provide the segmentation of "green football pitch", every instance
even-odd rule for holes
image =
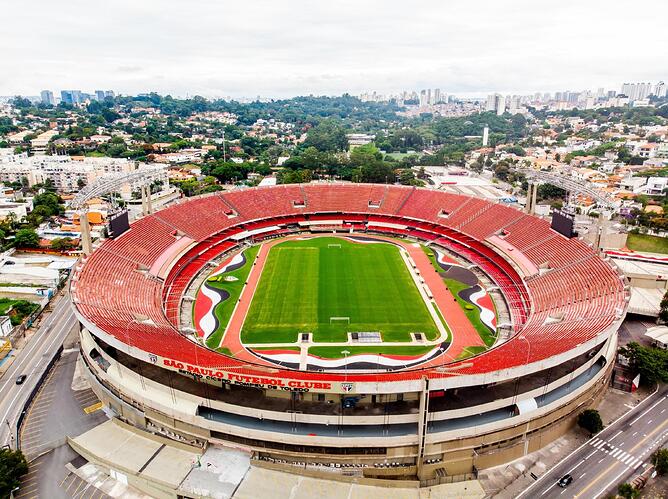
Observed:
[[[356,243],[341,238],[321,237],[305,240],[291,240],[280,243],[271,248],[241,333],[242,343],[281,343],[296,342],[300,332],[311,332],[315,342],[347,342],[347,332],[379,331],[384,341],[411,341],[410,332],[423,332],[429,340],[438,338],[438,330],[396,246],[388,243]],[[331,320],[332,317],[346,317],[350,320]]]

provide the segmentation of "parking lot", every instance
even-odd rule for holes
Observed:
[[[64,446],[36,459],[31,464],[28,474],[23,477],[19,490],[14,497],[18,499],[31,499],[35,498],[62,499],[66,498],[87,499],[103,499],[111,497],[86,482],[62,465],[62,460],[70,458],[75,467],[86,463],[84,459],[78,457],[68,446]]]
[[[72,390],[71,386],[77,357],[77,351],[66,351],[48,375],[34,399],[26,415],[20,434],[21,448],[29,461],[49,449],[64,443],[67,436],[76,436],[104,421],[106,417],[102,411],[98,399],[91,389]]]
[[[19,435],[21,448],[30,464],[28,473],[23,477],[19,490],[15,497],[27,498],[40,497],[54,499],[75,497],[97,499],[107,495],[86,483],[66,468],[66,463],[71,463],[77,468],[86,462],[66,444],[66,438],[77,436],[107,420],[98,399],[90,388],[72,390],[72,381],[74,377],[78,350],[66,350],[46,377],[27,412]]]

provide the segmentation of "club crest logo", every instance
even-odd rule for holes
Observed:
[[[341,388],[343,392],[348,393],[352,391],[353,389],[353,383],[341,383]]]

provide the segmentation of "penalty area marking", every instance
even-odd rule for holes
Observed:
[[[341,244],[328,244],[328,248],[336,248],[341,249]]]

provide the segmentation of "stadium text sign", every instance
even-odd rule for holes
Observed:
[[[328,382],[297,380],[293,380],[263,376],[256,376],[239,374],[218,370],[194,366],[169,359],[163,359],[164,365],[175,369],[182,373],[209,380],[216,380],[220,381],[224,384],[231,384],[239,386],[243,386],[266,389],[272,389],[290,391],[307,392],[312,390],[321,391],[334,391],[332,384]],[[342,391],[351,391],[352,387],[347,390],[343,387]]]

